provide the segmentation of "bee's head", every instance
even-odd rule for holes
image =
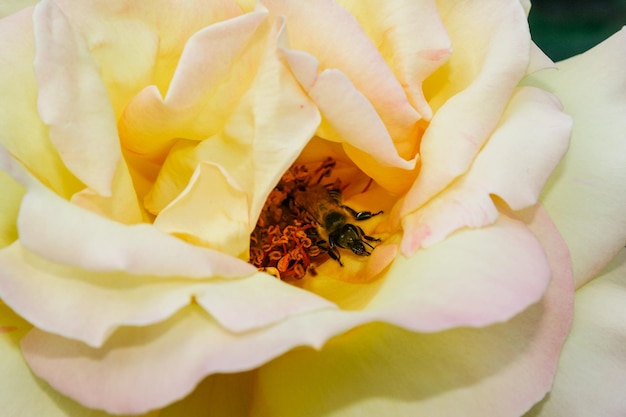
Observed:
[[[366,249],[357,228],[351,224],[346,224],[338,230],[334,232],[331,238],[337,246],[347,249],[350,249],[355,254],[361,256],[367,256],[371,254]]]

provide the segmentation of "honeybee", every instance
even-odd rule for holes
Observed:
[[[375,249],[369,242],[377,242],[381,239],[366,235],[362,228],[351,223],[350,218],[359,221],[367,220],[382,213],[382,210],[375,213],[368,211],[357,211],[342,203],[341,189],[329,187],[319,184],[309,185],[296,189],[293,194],[295,204],[310,214],[317,226],[317,233],[322,237],[317,242],[317,246],[327,252],[329,256],[343,266],[338,248],[348,249],[358,256],[368,256],[372,253],[366,248]]]

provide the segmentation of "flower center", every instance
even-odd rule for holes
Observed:
[[[344,188],[339,178],[331,179],[331,175],[336,163],[332,158],[327,158],[312,172],[304,165],[293,165],[284,175],[269,195],[250,238],[250,264],[285,281],[299,280],[308,275],[316,276],[316,267],[331,258],[343,266],[339,248],[346,249],[359,256],[369,256],[374,247],[371,242],[376,242],[380,239],[366,235],[360,227],[353,224],[353,220],[366,220],[383,212],[372,213],[368,211],[358,212],[342,203],[342,192]]]

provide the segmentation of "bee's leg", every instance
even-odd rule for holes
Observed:
[[[328,253],[329,256],[334,260],[338,262],[341,267],[343,267],[343,264],[340,259],[340,255],[339,252],[332,242],[331,242],[328,246],[326,241],[322,240],[317,243],[318,247]]]
[[[383,211],[382,210],[375,213],[373,213],[369,211],[364,211],[358,212],[350,207],[345,205],[342,205],[342,209],[343,208],[351,214],[353,218],[359,221],[361,221],[366,220],[383,213]]]
[[[370,247],[370,248],[374,249],[374,246],[373,246],[369,243],[366,241],[372,241],[377,242],[381,241],[381,239],[370,236],[365,234],[365,233],[361,227],[355,225],[354,227],[358,230],[359,234],[359,237],[366,240],[361,241]]]
[[[314,174],[320,174],[319,179],[318,177],[317,184],[319,184],[322,180],[323,178],[328,177],[329,177],[332,171],[335,167],[336,163],[334,159],[330,157],[329,157],[324,160],[319,168],[315,170]]]

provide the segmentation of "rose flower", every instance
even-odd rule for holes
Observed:
[[[0,22],[1,98],[0,129],[0,326],[3,370],[2,409],[8,415],[68,416],[148,413],[155,416],[407,416],[420,415],[521,416],[545,397],[558,375],[551,395],[530,414],[567,415],[587,377],[581,362],[612,374],[611,384],[598,378],[588,392],[602,391],[604,402],[586,401],[586,415],[625,411],[617,389],[625,383],[623,344],[624,319],[624,255],[609,264],[626,242],[625,193],[626,36],[623,31],[586,54],[556,66],[532,43],[526,19],[531,4],[515,1],[338,1],[322,0],[112,1],[44,0],[32,6],[10,1]],[[572,325],[575,289],[602,275],[577,293],[582,315]],[[603,340],[603,350],[576,342],[590,337]]]

